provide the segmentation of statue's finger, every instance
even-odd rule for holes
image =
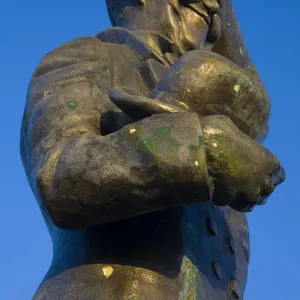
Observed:
[[[164,103],[159,101],[138,95],[134,95],[130,94],[123,90],[119,89],[111,89],[108,95],[111,101],[124,112],[130,117],[136,121],[150,116],[154,114],[161,113],[165,113],[186,112],[183,108],[170,104]]]

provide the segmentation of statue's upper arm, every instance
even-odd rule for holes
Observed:
[[[33,165],[35,160],[40,156],[35,153],[42,153],[53,147],[62,141],[87,132],[95,133],[99,134],[100,115],[107,110],[108,103],[107,96],[108,76],[109,78],[107,62],[102,42],[96,38],[92,37],[85,37],[69,42],[46,55],[42,60],[33,75],[28,91],[26,105],[22,124],[21,143],[21,152],[23,156],[32,157],[30,165]]]

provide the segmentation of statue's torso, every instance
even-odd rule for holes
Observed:
[[[78,231],[65,231],[53,226],[51,235],[54,243],[54,257],[51,267],[39,289],[33,299],[38,300],[58,299],[63,300],[91,300],[95,299],[104,300],[176,300],[241,299],[246,285],[247,269],[249,257],[249,240],[247,222],[244,214],[235,211],[229,208],[219,208],[210,203],[205,203],[184,208],[178,208],[149,214],[101,227]],[[113,65],[109,66],[110,71],[114,72],[113,85],[129,85],[132,89],[145,95],[155,84],[155,74],[147,75],[153,65],[146,60],[142,63],[138,57],[124,52],[117,55],[117,50]],[[109,48],[112,57],[114,47],[110,43]],[[125,64],[121,63],[124,56],[129,55]],[[122,120],[116,123],[121,124]]]
[[[114,299],[129,299],[136,300],[140,299],[175,300],[241,299],[246,285],[247,271],[249,256],[249,239],[247,221],[244,214],[235,211],[229,208],[217,208],[211,202],[199,205],[193,205],[183,209],[179,208],[150,214],[113,224],[84,231],[60,231],[54,248],[55,254],[53,263],[44,281],[34,299],[99,299],[103,300]]]

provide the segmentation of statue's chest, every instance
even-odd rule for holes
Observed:
[[[141,299],[186,300],[216,300],[243,299],[248,270],[249,248],[249,240],[247,222],[244,215],[229,208],[219,208],[208,202],[200,205],[193,205],[181,210],[157,214],[157,219],[152,223],[148,223],[150,229],[157,223],[158,230],[146,231],[144,237],[140,237],[140,242],[135,244],[137,250],[135,258],[139,258],[135,261],[137,267],[131,273],[132,278],[128,282],[128,294],[124,295],[126,300],[130,299],[137,300]],[[180,219],[180,224],[176,223]]]
[[[249,253],[249,239],[247,221],[244,214],[235,211],[229,208],[219,208],[210,203],[192,206],[186,208],[183,224],[183,232],[185,255],[183,258],[180,271],[180,300],[187,299],[196,300],[221,299],[242,299],[246,283],[248,269]]]
[[[115,299],[128,300],[215,300],[242,299],[246,283],[249,253],[249,241],[247,223],[244,215],[227,208],[218,208],[208,202],[203,204],[153,213],[89,231],[84,235],[84,259],[88,259],[82,266],[70,268],[51,279],[44,282],[34,299],[47,295],[44,299],[98,299],[100,295],[103,300]],[[69,256],[63,260],[66,262]]]

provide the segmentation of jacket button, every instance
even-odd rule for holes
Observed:
[[[215,220],[210,217],[207,220],[207,227],[210,233],[216,236],[218,233],[218,227],[215,221]]]
[[[239,283],[235,280],[231,282],[230,286],[231,292],[235,299],[240,299],[241,297],[241,293]]]
[[[213,261],[212,264],[212,268],[215,276],[218,280],[222,280],[223,276],[221,266],[215,261]]]
[[[229,237],[228,244],[229,244],[229,248],[232,253],[232,254],[236,254],[237,250],[235,241],[234,241],[233,237]]]

